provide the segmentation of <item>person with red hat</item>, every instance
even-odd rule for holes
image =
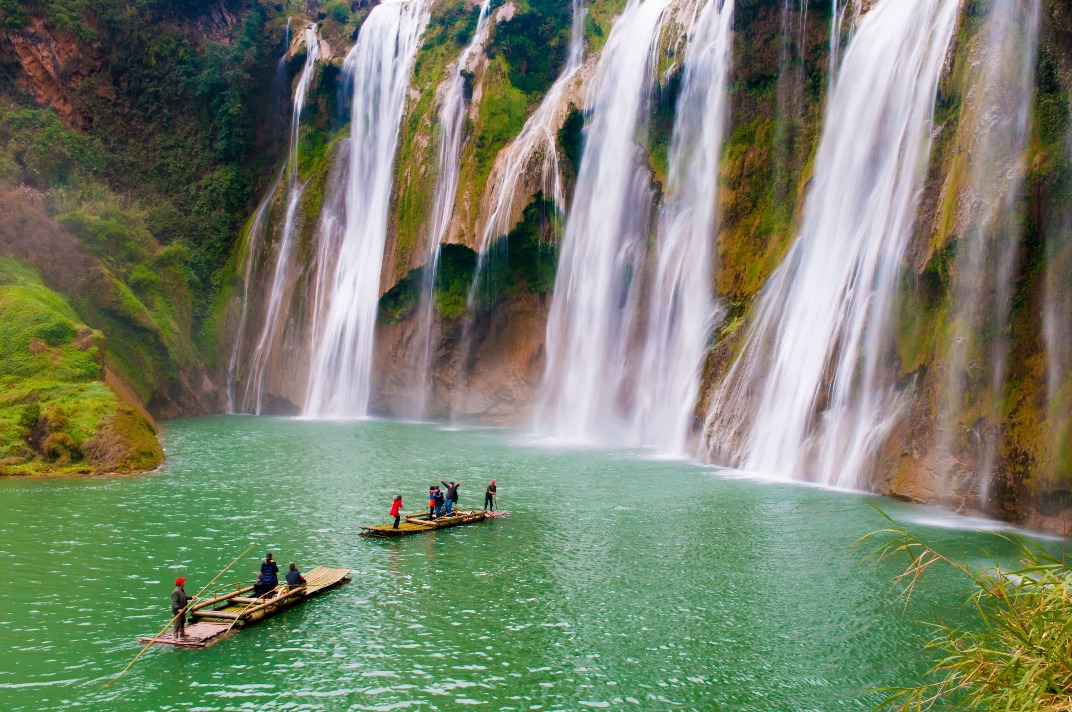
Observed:
[[[187,579],[184,577],[178,577],[175,581],[175,588],[172,594],[172,611],[174,618],[174,625],[173,629],[175,638],[185,638],[185,629],[186,609],[189,603],[194,598],[187,595],[184,589],[184,585]]]
[[[496,485],[495,480],[491,480],[490,483],[486,489],[485,495],[484,508],[487,511],[494,511],[496,496]]]

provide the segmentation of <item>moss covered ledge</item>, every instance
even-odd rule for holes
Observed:
[[[34,270],[9,257],[0,257],[0,475],[77,474],[129,473],[154,469],[164,462],[164,453],[157,439],[155,425],[105,383],[103,361],[106,342],[103,334],[83,324],[64,297],[46,287]]]

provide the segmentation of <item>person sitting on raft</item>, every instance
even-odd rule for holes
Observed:
[[[487,511],[494,511],[496,495],[496,485],[495,480],[491,480],[490,483],[486,489],[484,503],[484,509]]]
[[[279,568],[277,564],[274,560],[272,552],[267,552],[265,560],[261,562],[261,574],[254,589],[255,596],[259,598],[273,590],[278,584],[278,576]]]
[[[394,498],[390,512],[390,516],[394,518],[393,528],[398,530],[399,526],[401,513],[403,506],[402,496],[400,494]]]
[[[306,585],[306,580],[297,568],[295,563],[289,563],[289,569],[285,576],[288,586],[288,590],[290,590]]]
[[[446,509],[445,510],[446,516],[451,516],[452,514],[453,507],[457,505],[458,499],[458,488],[463,483],[459,482],[448,482],[440,480],[442,484],[447,487],[445,498]]]

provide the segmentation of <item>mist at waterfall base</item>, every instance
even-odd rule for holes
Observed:
[[[617,452],[529,447],[530,438],[502,430],[458,430],[376,421],[354,423],[223,416],[165,423],[162,434],[169,463],[146,476],[0,480],[6,515],[0,523],[0,567],[7,573],[0,612],[0,697],[9,712],[51,709],[163,710],[448,708],[481,702],[495,709],[659,708],[781,710],[869,709],[882,697],[870,688],[913,683],[929,665],[918,640],[936,614],[955,625],[971,613],[961,604],[966,583],[941,570],[931,571],[905,614],[890,581],[898,568],[857,560],[850,554],[856,538],[886,524],[863,496],[749,480],[688,464]],[[168,621],[173,578],[188,576],[187,591],[195,592],[252,542],[257,548],[220,581],[251,580],[266,549],[283,564],[345,566],[353,569],[354,582],[204,650],[152,649],[117,683],[101,688],[138,653],[140,636],[156,633]],[[385,523],[393,496],[403,494],[406,512],[422,509],[428,486],[439,479],[461,480],[461,506],[478,505],[487,481],[495,478],[506,519],[383,543],[357,538],[358,524]],[[883,500],[882,506],[952,556],[976,564],[981,535],[971,529],[931,528],[920,520],[957,521],[931,510]]]

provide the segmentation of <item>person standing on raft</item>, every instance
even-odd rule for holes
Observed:
[[[496,485],[495,480],[491,480],[490,483],[486,489],[484,503],[484,509],[487,511],[494,511],[495,507],[496,493]]]
[[[444,515],[444,505],[445,499],[444,494],[440,488],[436,485],[435,490],[434,501],[435,519]]]
[[[442,484],[447,487],[445,498],[446,512],[446,516],[451,516],[453,508],[457,505],[458,499],[458,487],[460,487],[463,482],[452,482],[448,483],[441,480]]]
[[[429,519],[435,519],[436,492],[436,488],[434,485],[429,488]]]
[[[403,506],[402,495],[397,495],[394,500],[389,514],[394,518],[393,528],[398,530],[399,526],[401,513]]]
[[[184,577],[180,577],[175,580],[175,588],[172,593],[171,600],[172,613],[174,618],[173,629],[175,639],[185,638],[185,629],[186,609],[189,603],[194,598],[187,595],[184,589],[184,585],[187,579]]]

